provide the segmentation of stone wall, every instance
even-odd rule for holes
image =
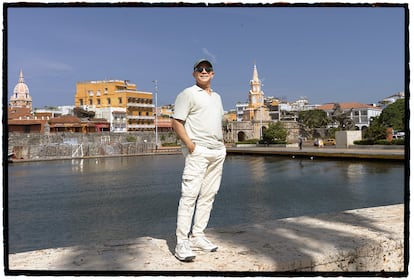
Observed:
[[[253,139],[260,139],[260,127],[268,127],[272,121],[265,121],[261,122],[255,121],[237,121],[232,122],[230,121],[225,124],[224,133],[224,138],[225,142],[230,143],[234,143],[239,141],[243,141]],[[282,123],[286,129],[288,133],[286,141],[289,143],[297,143],[299,135],[299,123],[292,121],[282,121]],[[243,135],[240,138],[240,132]],[[245,139],[239,139],[243,137]]]
[[[123,133],[113,133],[108,132],[104,133],[92,133],[88,134],[78,133],[55,133],[51,134],[29,133],[25,134],[21,133],[8,133],[8,153],[13,152],[16,159],[32,160],[88,157],[122,155],[131,155],[154,152],[155,146],[155,134],[151,132]],[[159,133],[159,146],[163,143],[171,143],[177,141],[174,133]]]

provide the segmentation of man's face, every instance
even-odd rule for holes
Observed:
[[[212,67],[211,67],[209,63],[205,62],[201,62],[194,70],[193,75],[197,83],[197,84],[204,85],[209,84],[211,80],[214,76],[214,72]]]

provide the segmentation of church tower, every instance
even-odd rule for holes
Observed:
[[[32,98],[29,94],[29,90],[27,85],[25,84],[22,71],[21,69],[18,82],[14,89],[13,94],[10,98],[9,105],[10,108],[28,108],[31,112],[32,110]]]
[[[244,113],[243,120],[246,121],[254,121],[265,120],[269,119],[268,110],[264,103],[264,93],[261,88],[262,84],[259,78],[258,71],[255,63],[254,65],[252,80],[250,80],[250,88],[248,96],[248,105]]]
[[[257,69],[256,64],[254,64],[253,75],[252,80],[250,81],[249,102],[249,106],[255,109],[259,108],[264,105],[264,94],[261,89],[261,82],[258,77],[258,73]]]

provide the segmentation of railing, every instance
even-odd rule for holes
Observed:
[[[147,120],[154,120],[155,118],[155,116],[135,116],[127,115],[127,119],[133,119],[140,120],[138,119]]]
[[[77,148],[73,151],[72,152],[72,158],[75,157],[83,157],[84,153],[83,152],[83,145],[81,144],[76,144],[72,145],[72,150],[75,146]]]
[[[155,106],[154,104],[150,104],[134,103],[127,103],[127,106],[130,107],[139,107],[150,108],[154,108]]]
[[[144,125],[130,124],[132,125],[128,125],[128,129],[131,128],[148,128],[155,129],[155,125]]]

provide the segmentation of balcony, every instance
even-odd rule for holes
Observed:
[[[127,107],[145,108],[154,108],[155,106],[154,104],[150,104],[136,103],[127,103]]]
[[[133,124],[129,124],[128,127],[128,129],[155,129],[155,125],[143,125]]]
[[[155,120],[155,116],[133,116],[129,115],[128,114],[127,119],[134,120]]]

